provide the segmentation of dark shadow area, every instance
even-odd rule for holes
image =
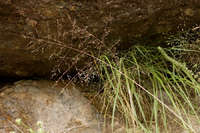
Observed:
[[[21,80],[36,80],[43,79],[45,78],[37,77],[22,77],[24,78],[20,77],[4,77],[0,76],[0,92],[1,92],[3,87],[6,85],[13,85],[13,83],[18,81]]]

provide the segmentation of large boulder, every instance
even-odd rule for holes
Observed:
[[[90,60],[86,54],[89,53],[96,55],[100,54],[104,51],[108,51],[112,46],[116,46],[120,49],[124,49],[133,45],[142,40],[146,45],[158,45],[165,33],[175,32],[179,29],[190,27],[200,23],[200,2],[196,0],[136,0],[132,1],[128,0],[95,0],[68,1],[60,0],[11,0],[3,1],[0,1],[0,76],[15,77],[46,76],[50,76],[51,75],[50,71],[55,67],[58,72],[63,72],[72,68],[83,68]]]
[[[23,81],[19,81],[15,83],[11,86],[4,86],[0,92],[0,133],[7,133],[12,131],[21,132],[29,132],[26,130],[30,128],[36,131],[39,127],[36,123],[39,121],[43,122],[43,128],[45,132],[54,133],[60,133],[64,132],[71,133],[103,133],[102,121],[100,120],[101,116],[97,113],[95,109],[86,98],[83,97],[77,89],[77,85],[69,84],[66,86],[59,83],[57,86],[54,82],[42,80],[38,81],[34,81],[30,80],[26,81]],[[27,125],[25,127],[23,124],[19,125],[14,121],[19,118],[22,122]]]
[[[12,84],[8,84],[1,88],[0,89],[0,133],[7,133],[12,131],[19,132],[28,132],[27,129],[31,129],[35,131],[41,126],[36,125],[38,121],[44,123],[42,127],[45,132],[52,133],[65,133],[63,132],[72,133],[111,133],[112,131],[111,126],[108,121],[104,122],[104,116],[98,112],[88,99],[85,98],[80,92],[81,88],[70,82],[63,83],[59,82],[58,83],[46,80],[22,80],[16,82]],[[114,128],[113,133],[123,133],[128,129],[125,129],[125,125],[116,119],[114,124]],[[16,119],[20,119],[25,124],[17,125],[20,123],[16,123]],[[137,133],[141,133],[141,130],[137,129],[133,129],[129,128],[130,131],[134,130]]]

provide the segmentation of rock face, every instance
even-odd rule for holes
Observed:
[[[40,81],[35,81],[29,80],[27,81],[21,81],[17,82],[12,86],[5,86],[0,94],[0,133],[8,133],[9,131],[13,131],[20,132],[18,131],[28,132],[23,126],[16,125],[15,120],[17,118],[21,118],[23,122],[31,128],[36,130],[38,126],[36,126],[37,121],[42,121],[44,124],[44,128],[46,132],[53,133],[61,133],[65,132],[70,133],[102,133],[103,129],[101,126],[102,124],[94,107],[90,104],[88,100],[82,96],[78,90],[73,85],[69,85],[65,91],[61,91],[64,86],[60,85],[55,86],[55,82],[45,81],[46,80]]]
[[[8,133],[11,131],[16,131],[16,133],[27,132],[27,128],[32,128],[35,132],[38,128],[37,122],[40,121],[43,123],[43,128],[45,131],[45,133],[106,133],[111,133],[112,129],[108,119],[105,124],[104,117],[103,115],[98,113],[94,106],[90,104],[90,101],[83,96],[80,92],[80,88],[70,82],[62,83],[56,83],[52,81],[44,80],[22,80],[16,82],[12,84],[8,84],[1,88],[0,89],[0,133]],[[137,133],[142,133],[141,129],[134,128],[126,129],[125,125],[116,119],[114,125],[113,133],[124,133],[127,131]],[[16,120],[19,117],[26,126],[22,125],[17,125]]]
[[[87,64],[90,60],[85,52],[97,55],[113,46],[117,46],[119,49],[123,49],[135,44],[139,41],[143,40],[145,44],[152,45],[150,44],[158,45],[159,41],[162,40],[164,33],[173,32],[184,27],[189,27],[200,22],[200,0],[194,0],[136,0],[132,1],[128,0],[117,0],[113,1],[109,0],[84,0],[80,1],[44,0],[9,0],[0,2],[0,76],[15,77],[46,76],[51,76],[50,72],[55,64],[58,71],[64,71],[74,67],[81,68]]]

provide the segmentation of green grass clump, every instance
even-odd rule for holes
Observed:
[[[37,124],[38,128],[37,131],[35,131],[30,127],[23,122],[21,118],[17,118],[15,121],[15,123],[12,123],[19,132],[24,133],[19,127],[26,129],[27,133],[48,133],[44,131],[43,122],[42,121],[38,121]],[[10,131],[12,132],[8,132],[11,133],[17,133],[14,131]]]
[[[102,108],[105,114],[112,114],[112,119],[111,124],[114,130],[114,125],[115,117],[120,118],[125,124],[127,129],[133,129],[140,128],[146,133],[151,133],[170,132],[170,129],[174,131],[173,127],[177,128],[177,126],[192,132],[196,132],[196,131],[191,124],[190,116],[195,116],[196,120],[200,122],[198,106],[195,100],[200,94],[200,85],[193,77],[192,71],[188,70],[187,65],[176,60],[175,55],[173,53],[173,49],[164,49],[160,47],[156,48],[139,46],[136,46],[119,58],[109,58],[106,56],[101,57],[102,62],[100,66],[104,81],[104,91],[101,97],[103,102],[103,106]]]

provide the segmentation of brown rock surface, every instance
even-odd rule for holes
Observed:
[[[5,1],[1,0],[0,5],[0,76],[15,77],[46,76],[50,76],[52,68],[56,65],[57,69],[63,71],[71,68],[75,66],[81,68],[89,62],[88,56],[84,55],[80,51],[80,50],[91,53],[96,54],[109,48],[120,40],[119,44],[119,48],[126,48],[142,40],[144,44],[151,45],[159,45],[164,33],[173,32],[184,27],[188,27],[200,23],[200,0],[136,0],[132,1],[128,0],[89,0],[75,1],[71,0],[67,1],[61,0],[9,0]],[[72,48],[80,49],[76,51]],[[49,61],[49,56],[52,59]]]

